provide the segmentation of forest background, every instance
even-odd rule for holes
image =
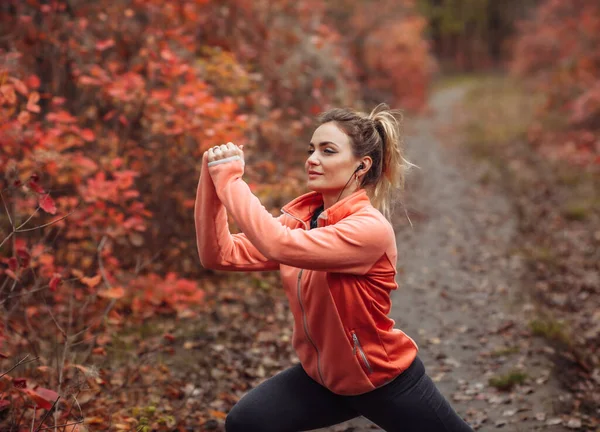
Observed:
[[[0,5],[0,425],[1,431],[44,430],[222,430],[225,414],[249,386],[291,362],[289,319],[275,273],[229,274],[202,269],[196,251],[193,210],[202,152],[227,141],[245,145],[247,161],[245,180],[274,216],[284,204],[304,191],[303,161],[315,114],[335,105],[367,109],[383,101],[412,115],[427,115],[427,99],[436,86],[458,81],[470,82],[481,92],[491,87],[498,98],[515,82],[525,90],[520,97],[538,101],[531,121],[511,128],[516,120],[491,109],[463,120],[477,156],[488,158],[513,178],[506,185],[520,211],[522,246],[528,257],[530,286],[549,317],[531,329],[561,351],[561,360],[572,372],[564,384],[580,401],[569,409],[585,414],[589,425],[597,425],[600,376],[600,221],[600,4],[592,0],[390,0],[372,1],[262,0],[5,0]],[[193,386],[184,366],[194,362]],[[492,82],[479,79],[483,74],[494,77]]]

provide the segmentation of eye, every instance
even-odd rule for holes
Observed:
[[[324,152],[324,153],[331,154],[335,154],[335,151],[330,150],[332,149],[327,148]],[[310,154],[315,151],[312,149],[310,149],[306,152],[309,154]]]

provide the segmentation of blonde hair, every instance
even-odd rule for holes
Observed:
[[[318,118],[319,124],[333,122],[343,131],[347,134],[351,142],[354,156],[358,158],[369,156],[373,162],[371,167],[362,180],[361,185],[366,189],[372,204],[376,208],[391,222],[391,217],[395,205],[396,191],[403,193],[406,173],[410,167],[416,166],[404,158],[403,115],[400,110],[391,110],[387,104],[382,103],[373,109],[369,114],[347,108],[334,108],[320,114]]]

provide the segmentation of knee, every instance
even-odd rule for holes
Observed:
[[[225,421],[225,428],[226,432],[263,432],[269,430],[269,426],[262,423],[260,418],[257,417],[255,413],[253,413],[248,409],[244,409],[244,407],[238,403],[232,409],[227,415]]]
[[[241,420],[242,416],[238,415],[235,405],[234,407],[227,415],[225,421],[225,432],[237,432],[243,430],[243,423]]]

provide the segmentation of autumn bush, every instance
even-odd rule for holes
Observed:
[[[539,6],[530,19],[519,24],[520,33],[515,43],[512,70],[518,76],[530,78],[538,91],[546,96],[545,108],[529,131],[529,141],[552,159],[589,167],[600,164],[600,48],[600,4],[594,1],[580,0],[569,1],[545,0]]]
[[[110,367],[110,357],[116,353],[114,335],[125,327],[159,316],[180,319],[203,313],[208,277],[197,261],[192,211],[202,152],[214,145],[229,141],[247,145],[249,185],[269,209],[275,210],[303,190],[301,164],[314,115],[333,104],[361,106],[364,89],[349,41],[326,16],[329,11],[322,2],[281,0],[265,2],[194,0],[73,1],[9,0],[0,5],[0,149],[0,306],[3,320],[0,324],[0,426],[13,431],[28,423],[39,429],[49,424],[72,424],[75,430],[84,430],[84,422],[105,430],[110,422],[123,427],[173,427],[172,411],[165,402],[150,420],[144,408],[137,417],[125,404],[143,402],[143,397],[181,397],[161,365]],[[429,68],[418,64],[428,58],[420,27],[413,16],[405,25],[411,36],[397,35],[407,67],[393,72],[394,64],[383,65],[389,85],[410,79],[422,89],[415,93],[393,90],[395,104],[418,109],[423,103]],[[137,341],[138,352],[170,351],[168,333],[161,344],[146,348],[150,341]],[[129,394],[131,384],[167,385],[166,393],[159,387]],[[99,369],[91,364],[109,365]]]

